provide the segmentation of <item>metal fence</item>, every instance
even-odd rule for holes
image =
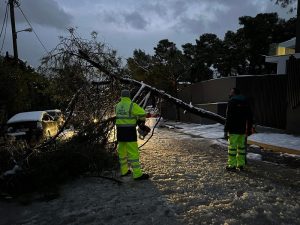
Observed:
[[[300,105],[300,59],[296,59],[295,57],[290,57],[290,58],[287,62],[287,96],[288,106],[294,109],[298,106]]]
[[[286,85],[287,81],[287,75],[265,75],[263,76],[244,76],[237,77],[236,83],[236,87],[240,89],[244,95],[248,97],[253,111],[254,117],[254,122],[260,125],[282,129],[286,129],[286,115],[287,103],[286,99],[287,91]]]
[[[229,90],[233,87],[239,88],[245,96],[249,99],[254,116],[255,123],[260,125],[283,129],[286,129],[286,120],[287,112],[286,114],[287,104],[287,75],[272,75],[252,76],[248,75],[244,76],[231,77],[207,81],[190,85],[182,89],[182,90],[179,94],[180,98],[187,102],[191,102],[195,105],[199,104],[199,107],[209,107],[213,103],[218,105],[229,99],[228,98]],[[184,119],[191,122],[195,122],[196,121],[194,117],[187,115]],[[218,109],[218,106],[215,111],[216,113],[220,113]]]

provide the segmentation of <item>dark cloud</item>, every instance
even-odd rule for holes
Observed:
[[[239,22],[239,17],[246,16],[254,16],[258,13],[261,12],[261,8],[258,7],[254,5],[249,1],[244,1],[242,5],[239,0],[231,0],[229,1],[230,5],[228,5],[229,9],[228,11],[220,12],[216,15],[216,20],[211,23],[210,22],[209,28],[210,32],[218,34],[219,37],[223,37],[225,33],[229,30],[233,30],[234,31],[240,27]]]
[[[173,28],[179,32],[185,31],[195,35],[200,35],[203,33],[214,33],[223,38],[224,34],[229,30],[235,30],[240,27],[238,18],[244,16],[254,16],[260,13],[268,12],[277,11],[281,17],[291,17],[291,14],[286,14],[287,10],[276,6],[274,2],[268,1],[258,1],[256,2],[248,0],[243,2],[242,5],[240,0],[229,0],[225,1],[221,0],[204,0],[200,3],[209,5],[205,11],[199,11],[196,15],[192,17],[187,13],[180,17],[179,22]],[[213,19],[206,17],[210,15],[213,15]],[[197,1],[191,0],[195,3]]]
[[[45,26],[54,27],[58,29],[64,29],[70,25],[71,24],[72,16],[65,11],[60,7],[59,6],[57,2],[53,0],[23,0],[25,1],[20,1],[21,5],[20,6],[24,13],[27,17],[31,23],[33,23]],[[15,9],[16,15],[16,22],[18,23],[22,23],[26,22],[24,18],[20,12],[18,8]]]
[[[109,12],[109,13],[107,12],[103,12],[105,13],[102,13],[104,20],[104,22],[114,24],[120,24],[121,22],[119,17],[114,13]],[[99,16],[101,16],[100,14]]]
[[[141,14],[135,11],[134,12],[128,13],[123,12],[118,14],[117,14],[113,12],[102,12],[103,18],[105,22],[109,23],[114,24],[119,27],[128,26],[135,29],[140,30],[144,30],[148,24],[148,22],[143,18]]]
[[[139,7],[139,10],[143,10],[147,12],[152,12],[156,14],[161,17],[163,17],[167,14],[168,10],[168,7],[167,7],[163,4],[160,2],[155,2],[157,3],[153,2],[148,2],[144,4]]]
[[[230,30],[234,31],[240,27],[238,18],[245,15],[254,16],[258,13],[270,12],[277,11],[281,17],[290,17],[296,14],[286,14],[287,9],[283,9],[275,5],[274,0],[185,0],[187,1],[179,0],[116,0],[112,1],[102,0],[20,0],[21,6],[24,12],[32,23],[36,31],[45,45],[49,50],[57,44],[57,36],[65,34],[65,28],[69,26],[71,22],[78,27],[78,32],[84,37],[88,38],[89,33],[93,30],[98,31],[100,36],[107,42],[118,49],[122,55],[126,57],[132,54],[133,49],[138,48],[144,49],[147,52],[152,52],[154,47],[159,40],[167,38],[178,45],[193,41],[204,33],[215,33],[222,39],[226,31]],[[23,58],[33,62],[31,64],[38,65],[37,59],[44,53],[42,48],[31,33],[23,33],[18,36],[19,50],[19,55]],[[8,20],[8,28],[5,42],[3,52],[7,50],[11,53],[11,38],[9,22]],[[16,8],[17,18],[17,29],[21,29],[26,28],[24,19]],[[0,25],[4,16],[6,0],[0,0]],[[0,45],[2,42],[2,37],[0,37]]]
[[[147,22],[138,12],[135,12],[127,14],[124,15],[125,23],[136,29],[145,29],[146,25],[147,27]]]
[[[173,16],[175,17],[179,16],[183,14],[187,11],[188,7],[188,3],[189,2],[185,1],[176,0],[176,2],[175,0],[171,6],[170,5],[172,12]]]
[[[204,18],[201,18],[199,15],[199,18],[191,19],[193,18],[182,17],[179,23],[174,26],[174,29],[180,32],[187,32],[193,34],[197,34],[195,35],[205,32],[205,29]]]

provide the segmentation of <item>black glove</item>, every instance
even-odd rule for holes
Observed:
[[[147,135],[151,130],[149,127],[144,124],[140,124],[138,127],[139,138],[142,140],[144,140],[145,136],[147,136]]]
[[[145,120],[139,120],[138,118],[137,123],[137,125],[140,126],[145,126]]]

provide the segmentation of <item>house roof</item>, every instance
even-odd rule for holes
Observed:
[[[289,57],[293,55],[294,57],[298,59],[299,57],[300,59],[300,53],[296,53],[292,54],[284,55],[266,56],[265,58],[265,62],[274,63],[278,63],[280,61],[284,61],[284,62],[289,59]]]
[[[278,46],[288,48],[295,48],[296,38],[296,37],[292,38],[292,39],[279,43]]]

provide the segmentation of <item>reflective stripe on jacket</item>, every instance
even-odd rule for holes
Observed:
[[[126,142],[135,141],[137,140],[136,134],[136,130],[137,120],[145,120],[145,116],[146,114],[145,110],[136,104],[131,101],[130,98],[126,97],[122,97],[120,102],[116,105],[115,111],[116,115],[117,137],[118,141],[122,141]]]
[[[116,105],[116,125],[119,126],[136,126],[137,121],[138,119],[143,120],[145,120],[145,116],[146,114],[145,110],[136,104],[131,101],[130,98],[126,97],[122,97],[120,102]]]

